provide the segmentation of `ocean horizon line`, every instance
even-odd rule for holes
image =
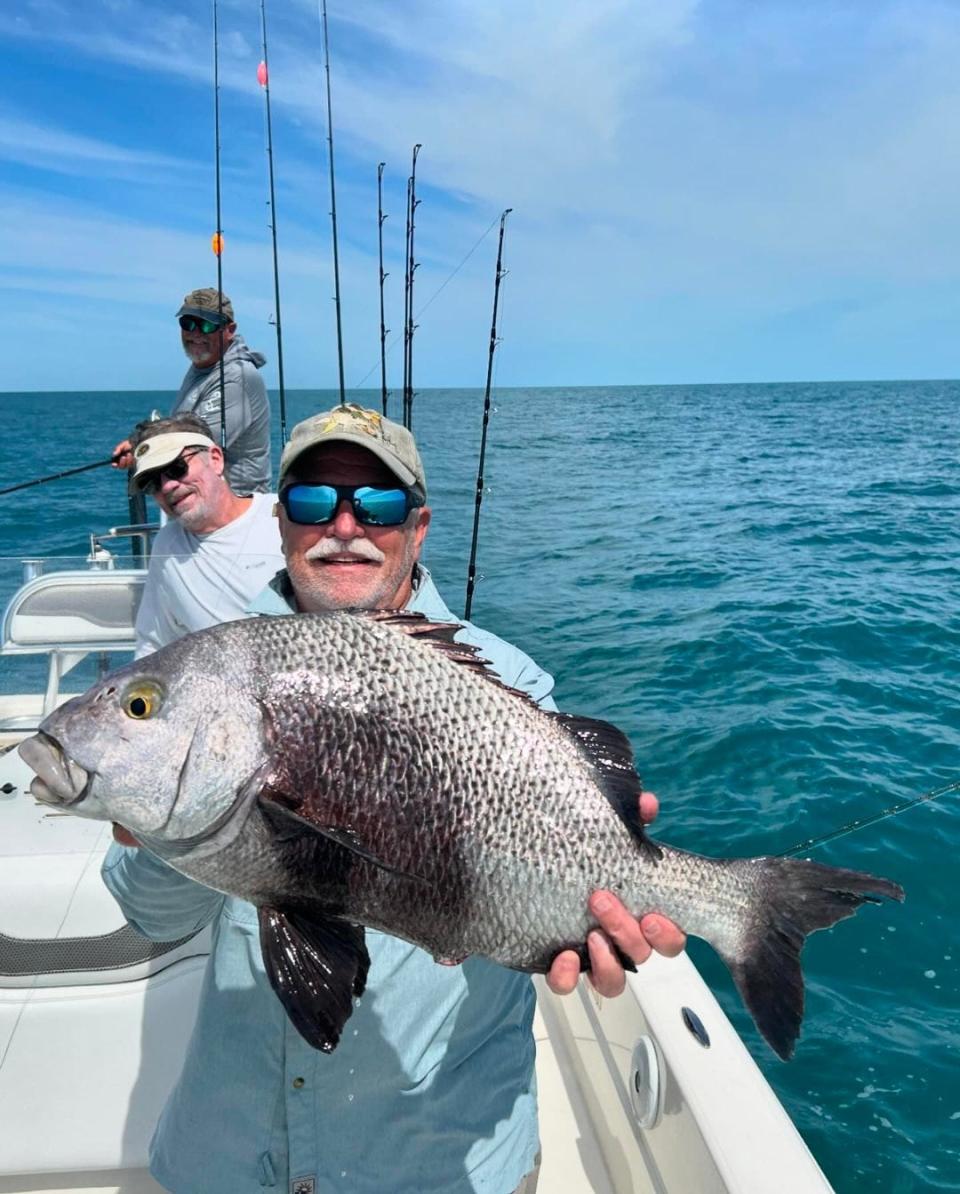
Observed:
[[[892,378],[773,379],[761,381],[747,381],[596,383],[513,384],[492,386],[491,393],[544,391],[639,390],[741,388],[819,386],[874,386],[945,384],[956,384],[960,378],[929,377],[911,378]],[[0,397],[58,396],[67,395],[168,395],[175,392],[176,386],[165,388],[147,388],[129,387],[122,389],[48,389],[0,391]],[[447,384],[416,387],[415,395],[437,394],[453,391],[483,394],[485,386]],[[336,384],[328,386],[286,386],[286,394],[326,393],[337,395],[340,389]],[[380,387],[347,387],[346,394],[380,395]],[[402,392],[399,388],[388,391],[390,397],[400,397]],[[277,392],[278,386],[268,385],[269,392]]]

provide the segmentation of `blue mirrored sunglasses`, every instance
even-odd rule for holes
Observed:
[[[345,500],[351,503],[354,516],[359,524],[373,526],[396,526],[405,522],[411,510],[424,505],[424,501],[405,487],[341,486],[297,483],[286,487],[278,497],[290,522],[300,525],[320,525],[331,522],[335,518],[340,505]]]

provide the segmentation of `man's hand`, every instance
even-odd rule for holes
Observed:
[[[127,469],[133,466],[134,462],[131,443],[129,439],[125,439],[117,444],[111,453],[112,467],[117,468]]]
[[[591,966],[590,977],[595,988],[602,995],[613,998],[623,992],[626,983],[625,973],[611,942],[615,942],[622,952],[638,964],[645,962],[653,951],[672,958],[682,952],[686,943],[686,935],[666,917],[655,913],[647,914],[638,921],[614,894],[600,889],[592,894],[588,906],[603,931],[595,930],[588,935],[587,943]],[[546,979],[547,985],[555,994],[566,995],[575,989],[580,973],[580,962],[576,952],[568,950],[556,955]],[[652,793],[643,792],[640,797],[640,816],[646,825],[655,819],[660,804]]]
[[[112,828],[114,841],[118,844],[129,847],[139,847],[141,843],[126,829],[117,823],[113,823]]]

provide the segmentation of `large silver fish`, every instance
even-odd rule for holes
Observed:
[[[364,984],[368,965],[363,926],[372,926],[420,945],[442,961],[479,954],[519,970],[544,973],[559,950],[573,947],[585,960],[589,894],[601,886],[615,891],[636,915],[657,910],[711,944],[726,962],[761,1032],[781,1058],[792,1055],[804,1007],[799,953],[805,937],[882,896],[903,899],[901,887],[883,878],[784,858],[712,859],[674,849],[646,837],[637,812],[640,787],[627,738],[607,723],[544,711],[491,677],[471,648],[452,642],[455,626],[431,624],[418,615],[333,613],[245,620],[192,634],[114,673],[49,716],[19,752],[38,775],[30,787],[37,799],[83,816],[117,821],[179,872],[259,906],[263,958],[273,986],[302,1035],[319,1049],[332,1050]]]

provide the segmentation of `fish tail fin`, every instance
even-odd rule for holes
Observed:
[[[799,1034],[804,1008],[804,985],[799,956],[807,935],[853,915],[863,903],[881,903],[881,896],[902,901],[905,893],[895,882],[872,875],[798,859],[767,857],[732,861],[730,866],[755,868],[751,878],[757,898],[733,949],[718,949],[730,969],[738,989],[761,1034],[783,1061],[791,1058]]]

